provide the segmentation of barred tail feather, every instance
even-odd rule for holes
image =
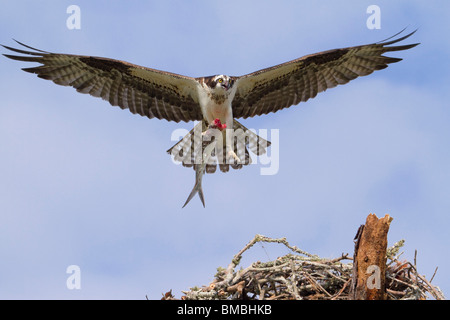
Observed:
[[[226,148],[226,142],[223,143],[223,150],[215,150],[216,152],[209,160],[205,168],[206,173],[215,173],[218,165],[221,172],[228,172],[230,168],[239,169],[252,163],[252,160],[249,151],[258,156],[265,154],[271,142],[259,136],[254,132],[248,129],[236,120],[234,120],[233,127],[235,131],[234,141],[233,145],[234,151],[241,161],[241,163],[231,162],[227,162],[226,157],[227,153]],[[201,162],[202,151],[205,146],[201,138],[201,133],[207,129],[206,123],[201,121],[187,134],[178,142],[167,151],[173,158],[177,162],[181,162],[184,167],[191,167],[195,170]]]

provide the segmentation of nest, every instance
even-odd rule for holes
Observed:
[[[245,247],[236,254],[226,269],[219,267],[214,279],[208,286],[190,288],[190,291],[183,291],[182,300],[322,300],[347,300],[352,299],[353,259],[346,254],[334,259],[326,259],[306,252],[288,243],[285,238],[275,239],[260,235],[256,235]],[[424,300],[428,299],[445,300],[444,296],[439,287],[431,285],[434,274],[430,280],[419,274],[416,267],[415,258],[414,263],[399,260],[399,251],[405,242],[401,240],[387,250],[386,283],[387,300]],[[254,245],[261,242],[284,244],[291,252],[270,262],[256,262],[243,269],[236,270],[244,253]],[[166,300],[175,299],[170,290],[162,297]]]

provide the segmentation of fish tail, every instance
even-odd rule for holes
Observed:
[[[199,196],[204,208],[205,208],[205,204],[203,192],[202,187],[200,182],[198,189],[197,188]]]
[[[195,185],[191,192],[182,208],[184,208],[190,201],[195,195],[198,192],[197,185]]]
[[[182,208],[183,208],[191,201],[194,196],[198,193],[201,201],[203,205],[204,208],[205,206],[205,204],[203,192],[201,184],[197,182],[194,186],[191,192]]]

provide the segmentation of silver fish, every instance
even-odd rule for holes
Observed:
[[[204,197],[202,187],[202,179],[205,172],[206,165],[207,165],[212,155],[214,149],[217,143],[217,137],[222,135],[221,133],[218,135],[218,133],[226,128],[226,124],[221,124],[220,120],[216,119],[209,127],[206,131],[202,133],[202,148],[201,163],[196,165],[195,175],[195,184],[183,207],[183,209],[198,192],[204,208],[205,204]]]

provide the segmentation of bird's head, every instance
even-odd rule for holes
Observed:
[[[230,89],[234,81],[231,78],[231,77],[224,75],[216,75],[218,76],[214,76],[212,79],[211,87],[216,89],[218,88],[223,89],[226,91]]]

